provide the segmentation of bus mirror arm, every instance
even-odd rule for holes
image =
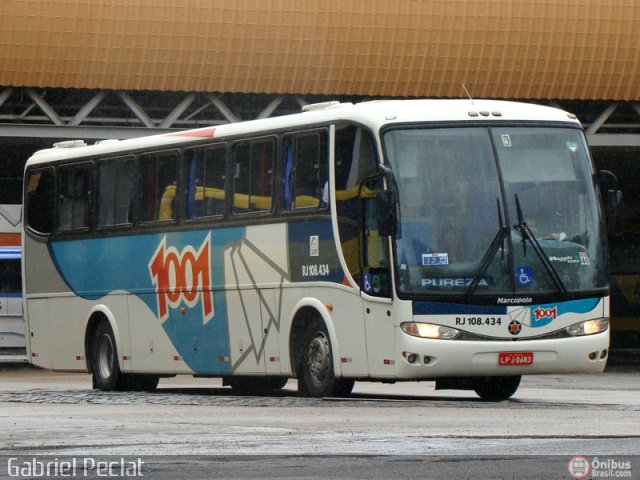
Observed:
[[[398,190],[395,178],[391,169],[387,166],[383,164],[378,164],[378,168],[385,180],[387,190],[392,190],[397,192]]]
[[[397,184],[392,171],[387,165],[382,164],[378,164],[378,169],[385,181],[387,190],[377,192],[376,197],[376,211],[379,234],[382,236],[389,236],[393,237],[397,236],[398,226],[397,199],[396,192],[398,192]]]
[[[382,236],[387,236],[396,237],[398,228],[397,203],[394,192],[389,190],[376,192],[376,211],[379,234]]]
[[[601,194],[606,225],[609,236],[620,237],[623,233],[623,223],[622,210],[623,196],[622,192],[619,188],[619,184],[616,175],[609,171],[605,170],[598,170],[595,175]]]

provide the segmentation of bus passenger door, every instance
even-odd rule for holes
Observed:
[[[396,372],[393,365],[395,341],[391,312],[390,281],[388,249],[388,237],[380,237],[377,223],[375,201],[376,193],[383,188],[383,181],[379,171],[375,135],[367,129],[354,126],[336,126],[334,130],[335,166],[335,202],[341,246],[347,269],[360,288],[360,298],[356,308],[361,308],[360,322],[352,329],[361,341],[363,320],[364,324],[368,367],[367,371],[370,375],[380,377],[391,376]],[[357,344],[352,338],[351,345]]]
[[[363,186],[361,195],[363,203],[363,269],[361,285],[367,344],[369,371],[372,376],[382,377],[395,375],[395,340],[392,316],[391,287],[388,238],[380,236],[378,227],[376,210],[375,193],[378,189],[380,180],[369,182]]]

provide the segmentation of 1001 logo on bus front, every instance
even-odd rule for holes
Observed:
[[[183,303],[193,309],[201,299],[203,323],[207,323],[214,315],[213,295],[210,289],[211,284],[210,259],[210,245],[211,237],[209,233],[197,251],[191,246],[186,246],[180,253],[175,246],[166,247],[166,234],[162,239],[149,264],[149,269],[152,281],[157,290],[158,318],[163,321],[169,318],[169,308],[176,309]]]
[[[538,307],[532,311],[531,326],[535,328],[545,326],[547,325],[557,318],[558,312],[557,307],[547,308],[542,307]]]

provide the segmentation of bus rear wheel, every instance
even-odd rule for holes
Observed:
[[[118,354],[114,335],[112,330],[107,322],[102,321],[97,327],[94,333],[92,344],[90,361],[93,378],[93,386],[98,389],[108,391],[121,390],[125,389],[125,380],[118,364]]]
[[[102,321],[97,327],[94,333],[90,357],[91,369],[93,377],[93,387],[105,391],[121,391],[125,390],[140,391],[155,391],[159,382],[159,376],[155,375],[141,374],[125,374],[121,372],[118,362],[118,353],[114,335],[110,326],[106,321]]]
[[[299,393],[304,396],[316,397],[339,396],[349,396],[354,384],[353,380],[335,378],[332,349],[327,329],[323,321],[315,320],[310,324],[304,337],[299,378]]]
[[[502,401],[507,399],[514,395],[518,388],[521,380],[521,376],[492,376],[479,378],[475,386],[475,391],[483,400],[490,401]]]

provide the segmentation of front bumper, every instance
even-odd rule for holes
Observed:
[[[396,359],[397,379],[410,380],[430,379],[443,377],[544,374],[561,373],[601,373],[605,368],[608,356],[609,340],[609,330],[589,336],[554,339],[507,341],[472,341],[436,340],[414,337],[403,332],[398,328],[395,334],[400,358]],[[499,365],[498,356],[504,352],[533,352],[533,362],[528,365]]]

